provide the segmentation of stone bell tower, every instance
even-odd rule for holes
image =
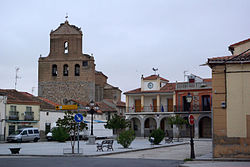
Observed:
[[[94,57],[87,54],[82,54],[82,33],[81,29],[73,25],[70,25],[67,20],[61,24],[56,30],[52,30],[50,34],[50,51],[48,57],[40,57],[38,63],[39,63],[38,76],[38,96],[46,98],[50,100],[59,104],[63,104],[65,100],[72,99],[83,101],[89,101],[95,98],[95,70]]]

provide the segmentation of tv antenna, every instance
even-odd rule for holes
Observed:
[[[17,79],[22,79],[20,78],[22,77],[18,76],[18,72],[20,69],[21,68],[17,67],[16,67],[15,71],[16,69],[15,78],[15,89],[16,91],[17,83]]]

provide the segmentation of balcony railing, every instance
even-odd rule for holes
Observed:
[[[190,83],[186,82],[184,83],[177,83],[176,86],[176,90],[180,90],[195,89],[205,89],[212,88],[212,82],[202,82]]]
[[[24,120],[29,121],[33,121],[34,119],[34,112],[26,111],[24,116]]]
[[[9,114],[9,120],[19,120],[19,112],[15,111],[10,111]]]
[[[148,106],[140,107],[142,106],[128,107],[127,109],[128,113],[132,113],[149,112],[190,112],[187,106],[179,105],[176,106],[172,109],[167,106]],[[194,112],[194,111],[198,112],[207,111],[211,111],[212,106],[196,105],[191,105],[190,110]]]
[[[168,106],[146,106],[142,107],[140,106],[137,106],[133,107],[128,107],[127,109],[129,113],[149,112],[173,112],[170,110],[168,110]]]
[[[200,112],[201,111],[211,111],[212,106],[197,105],[191,105],[189,110],[188,107],[188,106],[181,105],[177,105],[175,106],[174,107],[174,111],[177,112],[185,112],[196,111]]]

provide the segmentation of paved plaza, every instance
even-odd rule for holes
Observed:
[[[9,148],[14,147],[21,147],[20,154],[21,155],[46,155],[57,156],[64,155],[64,153],[70,153],[71,151],[71,146],[70,141],[63,143],[53,141],[51,142],[41,142],[33,143],[35,142],[21,143],[22,144],[16,143],[1,143],[0,146],[0,155],[7,155],[11,154]],[[179,142],[176,141],[172,143],[169,143],[161,142],[160,145],[151,145],[147,138],[136,138],[132,143],[128,149],[124,149],[121,145],[116,142],[118,141],[114,141],[114,146],[113,144],[114,151],[107,151],[104,147],[104,151],[95,151],[97,150],[96,145],[89,145],[88,146],[87,141],[80,141],[79,146],[80,153],[85,156],[94,156],[111,154],[116,153],[128,152],[138,150],[143,150],[152,149],[158,147],[168,147],[176,145],[187,145],[189,141],[188,140],[184,140]],[[75,152],[77,152],[77,141],[75,144]],[[101,142],[101,140],[97,140],[96,142]]]

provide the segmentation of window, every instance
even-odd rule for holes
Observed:
[[[80,66],[81,65],[77,64],[75,66],[75,76],[80,76]]]
[[[36,128],[34,131],[35,134],[39,134],[39,132]]]
[[[26,112],[32,112],[32,107],[26,107]]]
[[[67,54],[68,54],[68,42],[66,42],[68,41],[64,42],[64,53]]]
[[[83,61],[82,64],[82,66],[87,67],[88,65],[88,61]]]
[[[15,125],[9,125],[9,135],[15,132]]]
[[[183,102],[182,107],[183,111],[189,111],[189,106],[191,106],[191,104],[187,103],[186,98],[186,96],[181,97],[183,98]]]
[[[68,76],[68,65],[66,63],[63,67],[63,74],[64,76]]]
[[[33,130],[28,130],[29,135],[30,134],[33,134]]]
[[[22,132],[22,135],[27,135],[27,131],[26,130]]]
[[[203,95],[202,98],[202,111],[211,111],[210,104],[210,95]]]
[[[57,76],[57,65],[53,64],[52,67],[52,76]]]
[[[16,111],[16,106],[10,106],[10,111]]]

